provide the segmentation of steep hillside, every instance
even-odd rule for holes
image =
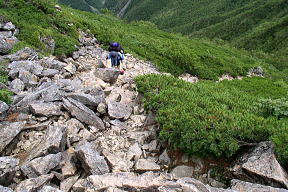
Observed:
[[[251,57],[249,53],[244,51],[235,49],[225,45],[219,45],[206,40],[190,39],[184,36],[164,32],[156,28],[153,24],[146,22],[133,22],[129,24],[115,17],[108,15],[101,15],[85,12],[63,7],[62,11],[58,11],[54,8],[55,0],[48,3],[35,0],[23,1],[10,1],[2,6],[0,10],[0,14],[13,22],[20,30],[18,37],[22,41],[14,47],[14,51],[18,50],[26,46],[32,47],[47,54],[45,43],[41,41],[42,38],[55,39],[55,49],[52,53],[56,55],[70,54],[75,51],[78,44],[78,30],[88,30],[97,37],[100,42],[106,44],[110,41],[120,41],[126,50],[148,60],[152,61],[162,70],[177,75],[187,72],[198,77],[206,79],[216,79],[220,76],[227,73],[233,76],[241,75],[245,75],[251,67],[261,66],[264,67],[268,75],[279,74],[277,70],[263,60]]]
[[[238,1],[230,0],[203,0],[199,1],[179,0],[158,1],[148,0],[134,0],[131,4],[124,18],[131,20],[148,20],[154,22],[161,28],[169,31],[178,32],[194,37],[198,37],[219,38],[230,42],[237,47],[243,47],[249,49],[257,49],[269,52],[287,54],[288,34],[287,24],[288,22],[288,5],[286,0],[256,0],[252,1],[242,0]]]

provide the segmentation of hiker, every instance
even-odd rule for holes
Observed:
[[[121,46],[120,43],[116,42],[111,42],[109,45],[108,52],[109,50],[109,54],[106,59],[111,59],[112,68],[113,67],[121,68],[120,67],[120,63],[123,59],[124,61],[124,50]]]
[[[120,61],[123,60],[124,60],[124,55],[122,53],[114,51],[111,51],[106,58],[107,61],[107,59],[111,59],[112,68],[113,67],[117,67],[118,69],[120,65]]]

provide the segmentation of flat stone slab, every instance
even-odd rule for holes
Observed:
[[[108,113],[111,118],[122,119],[122,118],[127,119],[129,118],[132,113],[133,109],[128,105],[113,101],[109,101],[108,104]]]
[[[150,160],[144,159],[140,159],[136,162],[135,167],[135,171],[139,172],[152,171],[160,171],[160,166],[154,162]]]
[[[71,114],[73,116],[80,121],[89,125],[91,125],[101,130],[104,130],[105,128],[103,121],[91,110],[87,107],[81,103],[73,99],[69,98],[65,99],[63,99],[64,105],[64,106]]]
[[[32,103],[34,104],[30,104],[30,107],[29,105],[31,112],[35,115],[45,116],[48,117],[53,116],[57,116],[61,115],[61,110],[62,104],[60,103]]]

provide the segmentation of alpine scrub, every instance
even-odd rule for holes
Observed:
[[[264,116],[260,114],[257,105],[261,99],[275,98],[281,98],[287,95],[288,88],[284,85],[279,87],[279,84],[267,79],[261,78],[246,78],[242,80],[226,81],[218,83],[207,81],[203,81],[196,84],[188,83],[169,76],[150,75],[137,78],[137,82],[138,90],[144,94],[145,109],[155,111],[157,115],[157,120],[161,126],[160,138],[169,142],[172,147],[179,149],[191,155],[205,156],[230,157],[236,153],[242,145],[259,142],[271,139],[274,141],[278,131],[283,130],[288,127],[288,121],[272,116]],[[282,149],[279,153],[287,152]],[[263,85],[266,85],[265,89],[261,89]]]

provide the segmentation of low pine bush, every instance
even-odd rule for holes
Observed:
[[[144,94],[145,107],[149,110],[153,110],[157,115],[157,120],[161,126],[160,138],[169,142],[172,147],[180,149],[189,154],[193,154],[201,156],[231,157],[243,144],[252,143],[268,140],[278,131],[288,127],[287,121],[280,120],[276,117],[272,116],[266,117],[259,115],[259,111],[255,108],[255,104],[261,99],[268,99],[270,95],[274,98],[280,98],[286,95],[288,88],[264,78],[247,78],[242,80],[228,81],[217,83],[205,81],[195,84],[188,83],[170,76],[149,75],[137,78],[137,82],[138,90]],[[261,87],[265,85],[265,90]]]

